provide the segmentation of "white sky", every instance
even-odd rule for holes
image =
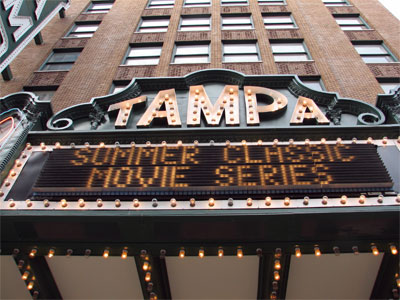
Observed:
[[[400,0],[379,0],[388,10],[400,20]]]

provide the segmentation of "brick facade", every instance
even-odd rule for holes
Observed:
[[[382,92],[377,79],[399,77],[400,63],[380,64],[366,64],[355,50],[351,41],[383,41],[393,54],[400,58],[400,23],[376,0],[350,0],[352,6],[334,7],[326,7],[321,0],[287,0],[287,5],[259,5],[256,1],[250,0],[248,6],[221,6],[218,0],[213,0],[210,7],[183,7],[184,0],[176,0],[173,8],[147,9],[147,0],[126,1],[122,0],[115,0],[111,10],[105,14],[87,14],[83,12],[91,0],[74,0],[66,13],[66,19],[54,18],[42,32],[45,43],[38,47],[32,41],[11,65],[14,79],[8,82],[0,81],[0,97],[29,87],[29,89],[50,87],[58,89],[51,102],[55,112],[72,105],[89,101],[94,97],[108,94],[113,81],[129,81],[135,77],[172,76],[183,76],[190,72],[207,68],[227,68],[247,74],[297,74],[301,76],[320,76],[327,90],[338,93],[343,97],[357,98],[374,104],[377,94]],[[222,58],[222,42],[227,41],[241,41],[257,41],[261,61],[250,63],[223,63]],[[192,64],[171,64],[176,42],[182,43],[210,41],[210,63]],[[145,44],[148,43],[162,43],[162,52],[159,64],[152,66],[121,66],[130,44]],[[283,62],[275,63],[270,46],[270,40],[275,42],[304,41],[313,61],[301,62]],[[69,72],[49,72],[37,71],[53,50],[82,49],[81,54]],[[211,31],[187,32],[178,31],[181,15],[211,15]],[[221,14],[251,14],[254,29],[246,30],[221,30]],[[170,20],[167,32],[159,33],[135,33],[142,16],[150,17],[169,16]],[[265,30],[262,15],[277,13],[291,13],[298,28]],[[343,31],[337,24],[332,15],[360,15],[369,25],[371,29],[360,31]],[[95,22],[102,21],[92,38],[63,38],[74,22]]]

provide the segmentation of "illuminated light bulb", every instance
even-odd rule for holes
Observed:
[[[295,250],[295,256],[298,258],[302,256],[301,251],[299,247],[296,247]]]
[[[303,205],[308,205],[309,203],[309,197],[307,196],[305,196],[303,201]]]
[[[62,148],[61,147],[61,146],[60,142],[56,142],[55,144],[55,148],[58,149]]]
[[[336,144],[340,145],[342,143],[342,139],[339,137],[338,139],[337,137]]]
[[[126,109],[130,109],[131,107],[129,103],[126,103],[125,107]]]
[[[309,145],[310,144],[310,140],[309,139],[305,139],[305,145]]]
[[[140,203],[138,199],[136,198],[134,199],[133,200],[133,206],[136,208],[140,206]]]
[[[230,141],[228,140],[227,139],[225,143],[227,147],[228,146],[230,145]]]
[[[260,145],[262,145],[263,141],[262,140],[258,140],[257,144]]]
[[[266,206],[270,206],[272,202],[272,201],[271,197],[266,197],[265,200],[265,204]]]
[[[27,150],[31,150],[32,149],[32,145],[29,143],[27,143],[26,146]]]
[[[276,291],[272,291],[274,292],[271,292],[270,299],[273,300],[277,299],[277,295]]]
[[[228,206],[232,207],[234,205],[234,201],[233,198],[229,198],[228,201]]]
[[[320,257],[321,256],[321,252],[319,247],[317,246],[313,248],[315,249],[314,250],[315,256]]]
[[[322,203],[323,205],[327,205],[328,203],[328,197],[327,196],[323,196],[322,199]]]
[[[71,142],[73,143],[70,143],[70,148],[74,149],[75,147],[75,143]]]
[[[289,139],[289,144],[292,145],[294,144],[294,139]]]
[[[388,141],[388,139],[385,135],[385,137],[383,137],[382,142],[385,146],[386,145]]]
[[[209,207],[213,207],[215,204],[215,199],[213,198],[209,198],[208,203]]]
[[[280,276],[278,271],[274,271],[274,280],[279,281],[280,280]]]
[[[34,282],[32,281],[31,280],[27,286],[27,289],[30,290],[32,290],[34,286]]]
[[[146,144],[147,147],[150,147],[151,146],[151,142],[149,141],[147,141]]]
[[[230,88],[229,91],[230,94],[233,94],[234,91],[233,88]]]
[[[397,255],[398,251],[395,245],[391,245],[390,248],[391,252],[393,255]]]
[[[368,144],[372,144],[373,142],[373,141],[372,137],[368,137],[367,142]]]
[[[157,295],[153,292],[151,292],[150,295],[150,300],[157,300],[158,299]]]
[[[302,104],[304,106],[302,107],[307,107],[307,100],[304,100]]]
[[[182,140],[178,140],[177,143],[178,146],[182,146],[183,144]]]
[[[191,207],[195,207],[196,203],[195,198],[191,198],[189,201]]]
[[[14,177],[18,174],[17,173],[13,168],[10,172],[10,176],[13,177]]]
[[[145,277],[145,281],[147,282],[151,281],[151,272],[146,272]]]
[[[143,264],[142,268],[145,272],[146,271],[149,269],[149,262],[145,261]]]
[[[136,142],[131,142],[130,145],[133,149],[134,148],[136,144],[134,143]]]
[[[21,278],[24,280],[27,280],[29,276],[30,273],[27,271],[25,271],[22,276]]]
[[[398,287],[400,287],[400,279],[396,279],[397,288]]]
[[[204,250],[205,249],[201,248],[199,250],[198,256],[201,258],[203,258],[205,254],[204,255]]]
[[[15,203],[13,199],[9,199],[8,202],[8,206],[11,208],[15,207],[16,204]]]
[[[185,256],[185,250],[183,249],[182,248],[179,252],[179,256],[180,258],[184,258]]]
[[[116,199],[115,202],[115,207],[119,208],[121,206],[121,202],[120,199]]]
[[[352,248],[353,252],[355,255],[359,255],[359,251],[358,246],[353,246]]]
[[[107,259],[109,256],[109,249],[105,249],[103,253],[103,258]]]
[[[121,258],[124,259],[126,259],[128,255],[128,250],[127,249],[123,249],[121,254]]]
[[[87,142],[84,143],[85,147],[85,148],[89,149],[90,148],[90,144]]]
[[[325,138],[321,138],[321,144],[325,144],[326,143],[326,139]]]
[[[347,196],[343,195],[342,194],[340,202],[343,206],[344,205],[347,203]]]
[[[97,207],[102,207],[103,206],[103,202],[102,199],[98,198],[96,201],[97,203]]]
[[[71,249],[67,249],[66,254],[67,257],[69,257],[73,254],[73,250]]]
[[[80,208],[81,208],[85,207],[85,203],[84,199],[80,198],[78,201],[78,204]]]
[[[61,206],[64,208],[68,206],[67,200],[66,199],[62,199],[61,202]]]
[[[279,140],[278,139],[274,139],[273,141],[273,145],[277,145],[279,142]]]
[[[243,256],[243,249],[242,248],[238,248],[237,251],[237,256],[238,258],[242,258]]]
[[[199,89],[196,89],[195,92],[195,94],[199,94],[200,90],[199,92]]]
[[[102,142],[99,144],[100,148],[104,148],[105,147],[105,143],[103,142]]]
[[[250,89],[248,89],[247,92],[248,95],[251,95],[252,94],[252,90]]]
[[[371,246],[371,249],[374,256],[378,256],[379,255],[379,251],[377,247],[375,246]]]
[[[290,198],[289,197],[285,197],[284,201],[284,205],[287,206],[291,205],[290,204]]]
[[[364,204],[365,202],[366,196],[364,195],[360,195],[358,203],[359,201],[360,204]]]
[[[55,252],[56,251],[52,248],[51,248],[48,253],[48,258],[52,258],[54,256]]]
[[[32,207],[33,204],[31,200],[30,199],[26,199],[25,202],[26,202],[26,206],[28,207]]]
[[[281,269],[281,265],[279,260],[275,260],[274,265],[274,269],[276,270],[280,270]]]
[[[246,206],[252,206],[253,203],[252,198],[247,198],[246,204],[248,205]]]
[[[278,259],[280,259],[282,255],[282,249],[280,248],[276,248],[275,250],[274,257]]]
[[[381,204],[382,202],[383,204],[383,199],[384,197],[381,193],[378,197],[377,202]]]
[[[246,140],[242,140],[242,142],[241,142],[243,146],[247,145],[247,141]]]
[[[333,250],[335,254],[335,256],[339,256],[340,255],[340,251],[339,247],[335,246],[334,245]]]
[[[169,94],[165,94],[164,97],[165,99],[169,99]]]
[[[357,138],[354,137],[352,140],[352,144],[356,144],[357,142]]]
[[[171,198],[170,201],[171,208],[172,207],[176,207],[177,203],[176,199],[175,198]]]
[[[31,250],[29,254],[29,257],[34,258],[36,255],[38,250],[36,249],[38,248],[35,248],[31,249]]]
[[[218,249],[218,257],[221,258],[224,256],[224,251],[222,247],[221,247],[219,248]]]

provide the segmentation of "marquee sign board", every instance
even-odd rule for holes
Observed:
[[[24,48],[61,9],[67,9],[70,4],[70,0],[2,0],[0,6],[0,72],[4,70],[11,62]]]

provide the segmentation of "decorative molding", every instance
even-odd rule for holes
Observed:
[[[356,41],[375,40],[383,40],[383,39],[377,31],[373,30],[348,30],[343,32],[345,32],[345,33],[351,41]]]
[[[138,66],[140,67],[134,66],[119,66],[115,77],[114,80],[129,80],[129,81],[136,77],[153,77],[155,73],[156,69],[157,66]]]
[[[399,87],[395,90],[393,94],[389,95],[380,95],[378,98],[377,103],[377,107],[382,110],[385,114],[387,118],[387,123],[393,124],[400,124],[400,87]]]
[[[146,43],[163,42],[165,39],[165,33],[134,33],[130,41],[130,43]]]
[[[102,21],[103,19],[106,15],[106,13],[94,13],[96,14],[90,13],[82,13],[76,18],[75,22],[83,22],[98,21]]]
[[[78,49],[76,48],[83,49],[86,45],[87,43],[90,38],[62,38],[55,44],[54,48],[57,49],[72,49],[70,48]]]
[[[277,62],[276,64],[278,71],[279,74],[296,74],[299,76],[314,76],[314,75],[318,76],[319,74],[317,67],[314,61],[309,61],[307,62]]]
[[[329,11],[333,14],[359,14],[359,10],[354,6],[331,6],[333,7],[328,7]]]
[[[289,12],[289,11],[286,5],[275,5],[277,6],[269,5],[259,5],[260,11],[263,13],[267,13],[284,12]]]
[[[173,10],[172,8],[157,9],[151,8],[153,9],[145,9],[142,14],[142,16],[169,16],[171,15]]]
[[[256,35],[255,30],[237,30],[239,31],[231,30],[222,30],[222,40],[255,40],[257,39]]]
[[[299,30],[299,29],[295,28],[297,29],[273,29],[267,30],[267,34],[269,39],[271,40],[278,39],[298,39],[303,38],[303,36]]]
[[[221,6],[221,14],[228,14],[233,13],[231,14],[240,13],[250,13],[250,11],[249,6]]]
[[[209,31],[205,31],[203,32],[177,32],[176,41],[210,41],[211,39],[211,32]]]
[[[396,62],[398,63],[371,63],[367,64],[370,69],[371,70],[375,77],[379,78],[392,77],[399,78],[400,76],[400,63]]]
[[[68,72],[69,71],[49,71],[47,72],[43,71],[39,71],[41,72],[36,72],[31,76],[26,85],[28,87],[47,86],[56,87],[60,85],[64,79]]]
[[[211,14],[211,7],[184,7],[182,10],[181,15],[198,15],[207,14]]]

